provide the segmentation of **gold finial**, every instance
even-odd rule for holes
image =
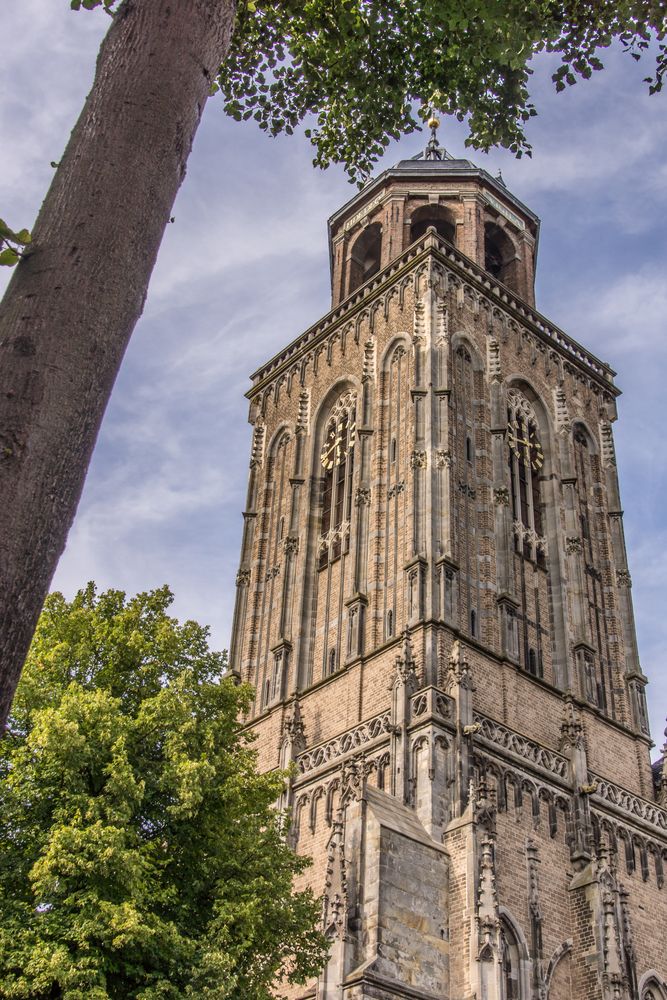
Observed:
[[[439,147],[437,132],[440,125],[440,119],[437,113],[435,104],[431,104],[427,109],[425,120],[431,134],[423,155],[426,160],[441,160],[447,158],[444,150]]]

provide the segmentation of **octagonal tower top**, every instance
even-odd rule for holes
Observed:
[[[438,144],[432,127],[432,136],[425,150],[412,159],[401,161],[372,180],[328,220],[333,308],[386,267],[432,227],[444,241],[449,243],[530,305],[534,307],[534,278],[539,229],[539,218],[508,190],[500,174],[496,178],[466,159],[456,159]]]

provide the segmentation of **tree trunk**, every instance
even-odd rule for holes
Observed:
[[[0,309],[0,670],[0,732],[4,726],[34,628],[76,510],[105,407],[130,336],[143,309],[148,283],[214,75],[229,49],[236,0],[125,0],[112,22],[99,54],[94,84],[34,226],[31,252],[16,268]]]

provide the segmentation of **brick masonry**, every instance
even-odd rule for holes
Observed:
[[[612,436],[617,391],[612,371],[533,310],[537,218],[499,183],[464,160],[409,161],[380,176],[331,219],[333,311],[254,374],[249,394],[253,441],[231,654],[232,668],[257,691],[251,716],[262,769],[297,765],[282,804],[292,810],[292,843],[314,863],[301,880],[321,896],[332,958],[318,983],[291,991],[290,998],[457,1000],[667,999],[667,889],[667,774],[651,774],[643,673],[639,664]]]

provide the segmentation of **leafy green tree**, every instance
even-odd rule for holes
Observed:
[[[249,704],[250,690],[221,677],[227,658],[208,649],[206,629],[191,621],[180,625],[166,613],[172,598],[167,587],[126,600],[119,590],[98,594],[91,583],[69,603],[58,593],[48,597],[30,650],[5,739],[0,742],[0,997],[18,1000],[136,998],[151,1000],[186,997],[267,1000],[277,977],[299,982],[317,973],[326,955],[325,940],[316,928],[321,908],[309,892],[292,893],[292,881],[305,865],[283,842],[280,817],[272,806],[283,788],[284,774],[257,774],[253,746],[237,720]]]
[[[250,119],[270,133],[290,132],[306,118],[319,166],[342,161],[354,179],[363,179],[391,139],[418,127],[420,103],[432,101],[442,112],[470,121],[470,143],[483,149],[500,142],[518,154],[528,150],[524,127],[535,111],[529,99],[530,58],[543,50],[558,53],[562,61],[553,78],[560,89],[602,67],[598,53],[616,39],[636,58],[654,42],[657,61],[649,89],[660,90],[667,65],[664,0],[466,0],[219,0],[70,0],[74,9],[102,7],[111,15],[110,28],[100,50],[94,84],[57,169],[26,250],[22,251],[0,310],[0,618],[0,726],[4,723],[38,615],[72,522],[104,411],[130,335],[141,313],[155,260],[206,101],[213,90],[222,90],[226,111],[238,119]],[[5,262],[16,263],[21,234],[5,233]]]

